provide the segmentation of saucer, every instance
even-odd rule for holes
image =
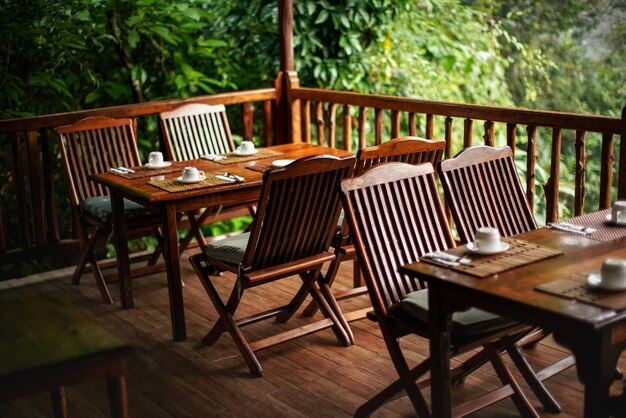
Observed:
[[[605,217],[605,223],[612,226],[622,227],[626,227],[626,223],[618,222],[613,222],[612,219],[612,215],[610,214]]]
[[[501,241],[499,244],[499,248],[492,250],[481,250],[475,247],[475,245],[473,242],[467,244],[467,249],[471,252],[476,254],[485,255],[489,255],[501,253],[507,251],[510,247],[509,243],[503,242]]]
[[[587,281],[587,286],[594,289],[611,290],[626,290],[626,282],[621,285],[612,285],[608,286],[602,284],[601,274],[597,273],[589,274]]]
[[[155,169],[168,167],[173,163],[170,161],[165,161],[162,163],[157,165],[155,164],[146,163],[144,166],[144,167],[152,169]]]
[[[236,150],[232,153],[235,155],[240,156],[246,156],[253,155],[259,152],[259,150],[258,149],[254,149],[254,150],[246,152],[238,150]]]
[[[284,167],[296,160],[293,159],[280,159],[272,162],[272,166],[275,167]]]
[[[182,183],[191,184],[196,183],[202,181],[206,179],[206,177],[207,176],[203,175],[202,176],[196,179],[190,180],[184,180],[182,176],[177,178],[177,181]]]

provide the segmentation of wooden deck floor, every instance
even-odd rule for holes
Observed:
[[[266,376],[253,379],[229,336],[222,337],[214,347],[206,347],[199,343],[217,316],[200,283],[183,256],[183,270],[188,340],[176,344],[171,338],[167,288],[164,272],[134,281],[136,309],[122,310],[118,302],[111,306],[102,304],[91,275],[85,275],[80,287],[69,284],[70,269],[0,284],[0,290],[25,294],[43,292],[56,294],[78,307],[105,327],[135,347],[135,353],[128,358],[127,380],[130,416],[135,417],[306,417],[350,417],[360,405],[394,378],[395,374],[376,325],[366,321],[352,323],[357,344],[347,348],[338,346],[333,334],[328,330],[258,353]],[[527,395],[543,417],[582,417],[583,392],[573,367],[549,380],[546,384],[563,407],[562,414],[546,414],[533,394]],[[95,382],[66,388],[71,417],[94,417],[109,416],[105,382]],[[27,417],[52,416],[47,393],[0,405],[0,417]],[[454,387],[453,396],[456,401],[471,398],[496,385],[497,380],[491,367],[484,367],[470,376],[464,384]],[[287,300],[297,283],[295,278],[291,284],[245,293],[241,308],[243,313],[256,306],[268,306],[277,299]],[[548,339],[533,350],[525,351],[532,365],[539,368],[566,356],[566,351]],[[375,415],[381,417],[415,416],[410,403],[404,395],[388,404]],[[519,415],[510,400],[505,400],[475,414],[476,417],[511,417]],[[405,342],[404,346],[412,359],[419,362],[428,352],[427,341],[416,337]],[[247,327],[248,335],[264,336],[283,326],[272,321]],[[347,309],[367,306],[367,299],[343,302]],[[351,266],[343,267],[339,284],[348,283]],[[222,291],[229,290],[232,277],[224,274]],[[306,321],[297,315],[285,326]],[[620,367],[626,371],[626,353],[620,357]],[[619,381],[611,389],[618,394],[623,389]],[[117,288],[113,284],[112,293],[116,298]]]

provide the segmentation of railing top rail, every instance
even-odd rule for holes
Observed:
[[[135,117],[148,115],[170,110],[182,105],[191,103],[222,104],[227,105],[272,100],[276,99],[276,89],[272,88],[259,89],[224,93],[191,97],[183,99],[171,99],[93,109],[13,119],[0,120],[0,132],[29,131],[59,126],[72,123],[86,117],[100,115],[105,115],[111,117]]]
[[[297,88],[292,90],[293,99],[298,99],[329,102],[333,103],[429,114],[499,122],[577,130],[615,134],[621,134],[621,118],[550,111],[486,106],[482,105],[432,101],[401,97],[307,88]]]

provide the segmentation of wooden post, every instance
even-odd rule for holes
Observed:
[[[626,199],[626,105],[622,110],[622,117],[620,134],[619,151],[619,168],[617,174],[617,198],[621,200]]]
[[[297,72],[294,71],[293,52],[293,5],[292,0],[279,0],[279,26],[280,48],[280,71],[277,76],[275,83],[275,87],[277,91],[276,106],[276,142],[277,144],[301,141],[301,124],[300,120],[301,114],[299,100],[294,100],[291,94],[292,90],[300,87]]]

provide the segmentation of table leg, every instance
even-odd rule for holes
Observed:
[[[610,387],[614,379],[614,372],[620,352],[613,351],[610,339],[610,332],[600,334],[594,333],[588,334],[574,333],[565,330],[561,332],[555,332],[554,337],[556,341],[570,348],[576,359],[577,370],[579,378],[585,386],[584,418],[609,417],[608,403]]]
[[[178,249],[178,242],[176,212],[176,207],[174,202],[165,205],[163,212],[164,246],[164,253],[167,269],[167,275],[173,338],[176,341],[184,341],[186,338],[186,330],[184,308],[182,283],[180,272],[180,259]]]
[[[107,383],[111,416],[117,418],[128,418],[127,398],[125,376],[115,376],[113,377],[107,377]]]
[[[429,338],[431,365],[431,408],[433,417],[447,418],[451,418],[451,388],[450,365],[450,336],[448,327],[449,319],[451,312],[449,312],[442,294],[438,286],[431,282],[429,286],[429,322],[430,334]]]
[[[52,402],[53,416],[56,418],[67,418],[67,404],[63,387],[58,387],[50,391]]]
[[[111,192],[111,201],[113,220],[113,228],[114,232],[118,275],[119,279],[119,283],[121,306],[125,309],[134,308],[134,302],[132,289],[130,265],[128,245],[128,236],[124,214],[124,210],[123,197],[113,189]]]

